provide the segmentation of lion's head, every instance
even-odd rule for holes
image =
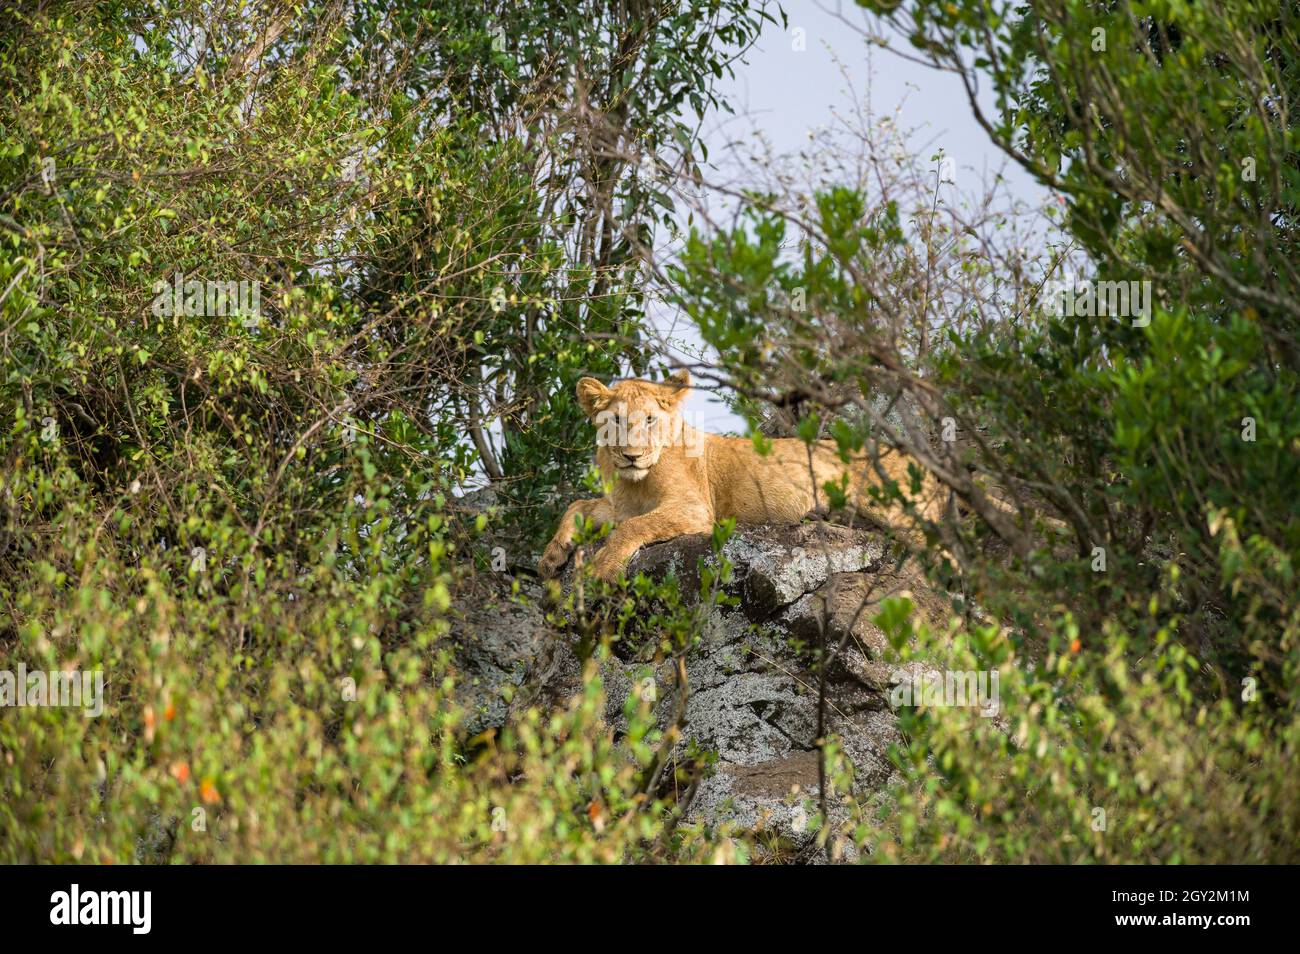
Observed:
[[[633,482],[642,481],[661,458],[664,448],[683,441],[684,429],[679,406],[689,391],[690,377],[687,371],[681,370],[662,383],[634,379],[619,381],[609,388],[590,376],[577,382],[576,393],[580,406],[597,427],[597,445],[606,448],[619,477]]]

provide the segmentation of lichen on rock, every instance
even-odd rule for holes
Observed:
[[[718,754],[716,770],[700,784],[688,813],[692,822],[768,832],[798,853],[807,855],[815,837],[808,819],[819,798],[818,689],[820,678],[816,661],[822,647],[844,646],[826,675],[826,725],[853,766],[855,795],[868,795],[885,787],[891,776],[888,749],[899,737],[888,694],[896,674],[885,658],[886,638],[872,621],[878,601],[901,590],[925,587],[918,571],[893,565],[880,532],[820,522],[791,526],[737,528],[721,552],[733,569],[727,589],[739,605],[709,608],[686,662],[689,689],[681,749],[690,743]],[[540,608],[516,608],[507,613],[480,612],[475,627],[482,635],[480,646],[465,654],[466,667],[487,689],[521,681],[526,670],[540,658],[545,624]],[[607,695],[606,721],[616,732],[625,728],[624,700],[653,671],[656,716],[666,726],[679,708],[670,665],[612,657],[602,673]],[[686,601],[698,593],[700,563],[717,565],[708,535],[685,536],[644,548],[632,560],[627,574],[644,573],[657,581],[675,573]],[[557,700],[576,690],[581,671],[575,659],[550,664],[548,693]],[[480,727],[505,716],[506,707],[484,702],[484,692],[472,692]],[[943,600],[922,601],[921,612],[939,613]]]

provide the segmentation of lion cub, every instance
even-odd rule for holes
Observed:
[[[690,388],[690,375],[683,369],[663,383],[625,379],[608,388],[589,376],[577,382],[576,393],[580,406],[598,428],[596,463],[611,489],[604,498],[577,501],[570,505],[538,565],[542,577],[554,576],[567,561],[576,532],[575,517],[579,515],[614,528],[591,564],[594,575],[607,581],[618,577],[639,547],[680,535],[711,532],[715,521],[733,517],[740,524],[795,524],[828,502],[823,486],[850,471],[850,499],[875,523],[899,526],[901,511],[884,517],[864,492],[877,473],[866,458],[845,466],[831,441],[820,441],[810,449],[800,439],[773,439],[770,454],[759,455],[750,439],[725,437],[696,430],[683,420],[679,409]],[[882,449],[881,462],[885,472],[903,488],[911,486],[905,456]],[[929,520],[938,518],[943,498],[928,477],[918,507]]]

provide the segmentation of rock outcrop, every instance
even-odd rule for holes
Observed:
[[[877,532],[817,522],[792,526],[739,528],[722,551],[734,570],[727,591],[738,598],[738,606],[711,607],[702,619],[698,642],[686,659],[688,686],[684,738],[719,754],[716,771],[700,785],[690,810],[695,821],[769,832],[796,855],[808,852],[813,838],[806,825],[819,794],[817,734],[819,673],[815,661],[822,646],[845,646],[827,673],[826,724],[852,763],[859,796],[883,788],[890,776],[887,749],[899,737],[888,697],[895,674],[884,660],[885,636],[872,622],[880,599],[908,590],[921,614],[938,622],[947,608],[916,572],[893,565]],[[473,731],[501,724],[508,710],[500,697],[502,686],[540,680],[553,698],[562,698],[578,686],[579,668],[567,646],[556,647],[538,606],[479,600],[460,625],[463,697],[473,711]],[[684,595],[698,593],[698,564],[714,560],[707,535],[683,537],[642,549],[628,568],[657,579],[675,572]],[[624,728],[623,704],[631,691],[642,691],[651,665],[629,653],[606,667],[607,721],[617,730]],[[666,725],[680,707],[669,662],[652,674],[656,712]]]

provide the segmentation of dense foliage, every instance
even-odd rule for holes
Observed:
[[[449,637],[461,603],[477,599],[489,532],[519,573],[588,469],[589,432],[571,395],[575,380],[651,370],[643,308],[655,276],[717,354],[717,372],[746,412],[856,451],[902,446],[955,492],[948,519],[924,529],[931,579],[955,596],[947,629],[917,625],[903,596],[871,608],[901,660],[1000,673],[1001,717],[926,705],[902,708],[897,784],[887,798],[856,801],[833,739],[818,740],[846,822],[811,821],[823,841],[880,861],[1295,861],[1300,840],[1300,610],[1293,596],[1300,539],[1296,236],[1300,145],[1293,120],[1300,37],[1288,6],[1244,0],[1211,3],[862,0],[922,59],[995,94],[995,112],[978,116],[994,142],[1065,201],[1058,237],[1071,255],[995,252],[997,215],[962,218],[945,197],[943,176],[902,172],[874,149],[861,182],[824,180],[808,201],[779,184],[743,196],[735,227],[696,231],[668,270],[649,250],[674,213],[674,180],[701,181],[697,120],[721,105],[711,87],[773,15],[742,0],[498,3],[203,3],[192,0],[20,3],[1,15],[0,78],[0,669],[103,671],[109,705],[97,719],[74,707],[11,707],[0,713],[0,861],[746,861],[754,848],[742,834],[684,823],[679,795],[708,771],[708,752],[665,763],[681,726],[658,727],[645,699],[628,696],[625,734],[606,726],[600,664],[616,640],[649,639],[680,671],[726,575],[705,574],[700,605],[641,578],[606,600],[560,595],[550,618],[585,663],[582,693],[555,709],[525,698],[502,731],[468,738]],[[1096,281],[1151,282],[1148,314],[1050,314],[1038,305],[1071,260]],[[458,495],[486,480],[500,510],[470,512]],[[880,398],[916,409],[901,425]]]
[[[1003,717],[993,721],[952,707],[905,709],[907,789],[879,822],[856,831],[889,858],[1022,861],[1294,861],[1300,832],[1300,791],[1293,769],[1300,736],[1300,611],[1292,595],[1300,536],[1300,431],[1294,217],[1300,193],[1294,104],[1300,45],[1295,18],[1272,3],[977,3],[866,3],[888,19],[910,54],[961,76],[978,111],[978,84],[992,82],[997,113],[978,117],[998,145],[1066,201],[1063,236],[1086,255],[1087,273],[1063,276],[1066,254],[1011,277],[1000,304],[929,280],[936,246],[948,250],[936,270],[946,275],[984,274],[988,257],[959,220],[936,230],[926,212],[936,195],[902,207],[881,193],[828,182],[805,214],[772,196],[756,197],[741,229],[693,238],[677,274],[680,299],[721,353],[733,380],[771,400],[798,390],[806,415],[841,415],[829,432],[847,448],[892,443],[910,448],[963,497],[967,519],[930,530],[953,557],[935,572],[1001,623],[968,614],[948,632],[912,632],[899,605],[886,608],[902,655],[1001,673]],[[1145,312],[1049,308],[1043,290],[1063,280],[1150,281],[1153,299]],[[861,395],[909,395],[930,423],[923,433],[888,426]],[[1016,516],[980,497],[993,484],[1010,493]],[[995,321],[961,322],[953,314],[976,307],[1001,313]],[[775,285],[787,304],[800,288],[806,308],[770,306]],[[945,422],[967,440],[940,438]],[[803,252],[783,258],[793,234]],[[918,294],[896,294],[900,277]],[[900,273],[898,259],[921,265]]]
[[[451,603],[473,571],[485,517],[466,519],[452,495],[477,473],[529,497],[511,518],[513,564],[528,564],[530,535],[549,523],[549,496],[588,468],[573,444],[580,416],[567,397],[579,372],[608,376],[645,361],[624,237],[659,214],[634,162],[591,144],[599,114],[614,109],[640,125],[646,155],[692,155],[682,100],[704,109],[711,77],[756,25],[758,14],[705,3],[666,19],[651,9],[533,5],[492,22],[477,4],[296,8],[187,3],[33,4],[8,11],[0,51],[3,407],[0,654],[6,670],[103,670],[109,704],[99,719],[74,708],[6,708],[0,724],[0,855],[7,860],[208,860],[617,859],[669,840],[668,808],[643,792],[654,746],[616,746],[600,720],[598,679],[568,712],[525,711],[487,751],[460,731],[446,640]],[[582,82],[590,130],[574,128],[570,92]],[[210,284],[258,282],[259,299]],[[688,51],[669,43],[685,30],[698,38]]]

